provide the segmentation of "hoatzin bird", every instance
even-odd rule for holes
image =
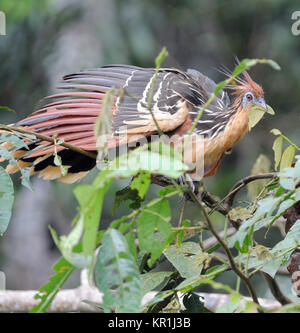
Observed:
[[[175,135],[182,137],[189,131],[196,116],[201,108],[215,90],[216,83],[196,70],[183,71],[171,68],[160,68],[156,76],[151,104],[152,116],[146,106],[155,74],[155,68],[143,68],[126,65],[109,65],[96,69],[83,71],[73,74],[64,76],[60,87],[63,91],[48,97],[49,102],[26,118],[13,125],[47,136],[57,135],[57,140],[62,139],[66,142],[88,151],[97,152],[96,141],[94,133],[94,125],[100,113],[104,95],[113,87],[122,89],[125,93],[115,96],[114,104],[112,108],[112,132],[108,140],[108,148],[112,148],[132,141],[141,136],[148,136],[157,133],[157,127],[153,120],[153,114],[162,132],[170,136]],[[193,133],[204,140],[204,176],[211,176],[218,170],[223,154],[229,151],[248,131],[248,113],[253,103],[267,109],[262,88],[252,80],[246,71],[241,76],[235,79],[235,84],[230,86],[229,94],[222,90],[203,113]],[[43,179],[58,179],[63,182],[71,183],[80,179],[91,169],[95,166],[96,160],[61,146],[56,147],[64,166],[68,166],[68,175],[62,176],[60,169],[54,163],[53,146],[44,147],[45,141],[38,139],[29,144],[29,150],[19,149],[14,153],[20,167],[31,166],[32,173],[38,173]],[[14,165],[8,165],[7,171],[11,173],[19,169]],[[127,136],[121,136],[125,125],[127,130]]]

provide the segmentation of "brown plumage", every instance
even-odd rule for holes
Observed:
[[[48,136],[57,135],[57,140],[62,139],[68,143],[88,151],[97,152],[94,125],[101,111],[103,97],[112,87],[121,88],[122,94],[116,96],[112,110],[112,135],[107,135],[109,149],[134,141],[143,136],[149,137],[157,132],[157,128],[147,107],[152,83],[156,70],[124,65],[112,65],[64,76],[60,88],[66,90],[46,98],[51,101],[15,125]],[[193,163],[198,152],[204,157],[204,176],[211,176],[218,170],[223,154],[230,151],[233,146],[245,135],[248,129],[248,113],[252,103],[266,107],[262,88],[252,80],[248,73],[244,72],[242,76],[235,79],[234,85],[229,86],[231,101],[227,92],[222,90],[204,112],[193,133],[191,144],[187,148],[189,154],[185,161],[190,167],[190,173],[194,177]],[[216,86],[215,82],[194,69],[185,72],[175,69],[160,69],[156,77],[151,108],[161,130],[173,140],[174,148],[181,144],[183,139],[188,132],[199,111],[213,92]],[[29,151],[24,149],[14,152],[21,166],[31,166],[32,174],[37,172],[45,179],[58,179],[65,182],[73,182],[83,177],[95,164],[95,160],[60,146],[57,147],[57,152],[61,156],[63,164],[69,167],[67,176],[62,176],[58,167],[54,165],[54,146],[43,147],[48,143],[39,139],[29,144]],[[204,150],[197,152],[194,148],[197,141],[201,141]],[[9,165],[8,172],[16,172],[18,168]]]

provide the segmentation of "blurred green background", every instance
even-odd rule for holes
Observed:
[[[0,36],[0,105],[12,107],[16,112],[0,111],[0,123],[12,123],[34,111],[44,96],[53,93],[58,82],[63,75],[83,69],[99,67],[106,64],[118,63],[152,67],[156,56],[165,45],[170,55],[163,64],[182,69],[195,68],[216,81],[224,79],[218,70],[223,64],[232,70],[235,58],[270,58],[278,62],[282,69],[279,73],[267,66],[260,65],[252,69],[250,73],[254,80],[263,86],[267,103],[276,111],[276,116],[266,116],[234,149],[232,155],[225,157],[218,175],[206,181],[206,188],[219,197],[224,196],[233,184],[242,177],[248,175],[259,154],[264,154],[272,160],[272,145],[274,138],[270,132],[271,128],[279,128],[291,139],[299,145],[300,73],[300,36],[294,36],[291,31],[293,11],[300,10],[299,0],[260,0],[246,1],[188,0],[184,1],[168,0],[100,0],[70,1],[46,0],[42,1],[26,0],[0,0],[0,8],[6,15],[6,36]],[[76,203],[72,194],[73,185],[65,185],[33,179],[34,193],[19,187],[18,177],[14,177],[17,194],[12,221],[8,231],[0,241],[0,269],[7,274],[7,287],[13,289],[36,289],[46,281],[51,272],[51,266],[59,255],[49,235],[47,227],[50,223],[61,233],[68,232],[70,223],[76,212]],[[116,182],[107,196],[103,215],[102,228],[112,219],[111,210],[115,191],[125,184]],[[281,238],[279,230],[275,229],[268,240],[260,239],[267,245],[273,244]],[[257,276],[257,284],[260,296],[268,296],[264,282]],[[197,220],[198,216],[193,206],[189,204],[187,218]],[[89,182],[98,171],[94,170],[83,182]],[[174,202],[174,216],[178,215],[178,198]],[[122,215],[126,209],[124,204],[114,216]],[[154,196],[158,188],[153,185],[149,197]],[[69,285],[76,285],[79,278],[75,276]],[[223,282],[230,282],[233,276],[229,274]],[[290,287],[287,281],[284,285],[289,291]],[[216,223],[223,220],[215,216]]]

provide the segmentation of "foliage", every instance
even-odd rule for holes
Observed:
[[[8,175],[2,167],[0,167],[1,190],[0,195],[0,235],[4,235],[3,234],[6,230],[10,220],[12,207],[14,198],[14,194],[12,181]]]
[[[105,232],[102,240],[100,249],[97,258],[95,269],[95,281],[97,286],[103,293],[103,306],[106,312],[112,311],[121,312],[136,312],[140,309],[142,296],[141,281],[137,262],[130,250],[126,239],[117,229],[110,229]]]
[[[171,156],[165,154],[164,143],[159,141],[154,144],[147,144],[102,165],[102,169],[91,185],[78,185],[73,192],[79,204],[77,215],[72,224],[72,231],[67,236],[58,236],[54,230],[50,228],[54,241],[61,252],[62,257],[53,268],[55,273],[39,291],[40,304],[33,308],[31,312],[45,312],[58,291],[76,268],[88,268],[94,275],[96,287],[104,294],[102,304],[97,304],[107,312],[135,312],[174,311],[174,305],[177,311],[190,312],[207,312],[202,300],[193,291],[206,284],[215,289],[221,289],[230,294],[230,302],[217,311],[222,312],[241,312],[265,311],[258,303],[249,277],[260,271],[274,277],[280,266],[288,261],[293,251],[299,247],[300,233],[300,221],[296,222],[281,241],[269,248],[257,242],[254,232],[267,227],[266,235],[275,222],[291,207],[300,201],[300,158],[294,154],[300,148],[278,130],[271,131],[276,137],[273,145],[275,169],[280,165],[280,171],[269,177],[269,181],[262,183],[254,189],[249,187],[250,201],[241,206],[223,208],[225,199],[218,201],[211,207],[196,197],[195,203],[202,214],[202,221],[193,221],[183,220],[185,206],[183,202],[182,213],[177,226],[172,225],[172,211],[169,198],[181,198],[188,192],[193,199],[193,193],[187,183],[180,186],[175,182],[178,177],[185,177],[187,169],[180,154],[171,150]],[[116,193],[115,210],[123,202],[129,202],[130,213],[112,221],[108,229],[100,231],[103,199],[114,180],[132,178],[131,184],[123,190]],[[231,77],[219,83],[215,91],[203,109],[211,103],[219,91],[245,70],[259,63],[266,63],[278,70],[278,65],[271,60],[263,59],[244,59],[235,68]],[[2,234],[7,226],[13,197],[10,177],[1,169],[0,186],[1,190],[0,207],[4,206],[4,199],[8,201],[6,216],[0,224]],[[160,190],[156,198],[150,200],[146,199],[152,176],[162,175],[170,180],[170,185]],[[227,285],[214,281],[218,276],[231,269],[237,276],[237,289],[233,290]],[[216,232],[210,218],[210,213],[216,210],[224,217],[224,235],[221,239]],[[2,143],[10,140],[16,148],[24,142],[19,137],[11,134],[1,134]],[[244,302],[238,286],[241,279],[247,286],[253,300]],[[251,111],[250,118],[251,128],[262,118],[262,110],[256,108]],[[205,249],[203,239],[204,231],[217,238],[214,246]],[[156,296],[142,308],[142,296],[153,289],[157,291]],[[3,147],[0,154],[11,163],[15,163],[11,150]],[[232,236],[226,237],[228,222],[240,225]],[[261,156],[253,168],[253,173],[270,171],[261,169],[261,161],[265,159]],[[107,127],[98,120],[96,129],[97,133],[106,133]],[[158,68],[166,54],[165,50],[156,60]],[[182,297],[185,310],[180,309],[178,297]],[[28,186],[28,178],[23,173],[23,185]],[[227,257],[220,256],[218,251],[221,246]],[[287,142],[288,146],[282,153],[283,142]],[[57,165],[61,166],[61,161],[57,160]],[[269,113],[274,113],[269,107]],[[234,194],[241,188],[236,188]],[[232,191],[227,198],[233,195]]]
[[[31,313],[41,313],[45,312],[50,305],[54,298],[56,294],[71,275],[75,268],[72,264],[70,264],[63,256],[53,267],[55,275],[51,276],[48,283],[47,283],[39,289],[40,294],[35,295],[35,299],[40,299],[41,301],[39,304],[32,308]]]

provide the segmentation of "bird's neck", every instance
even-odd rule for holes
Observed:
[[[226,144],[227,148],[233,147],[248,131],[249,123],[249,113],[251,106],[252,105],[247,105],[243,107],[242,106],[241,102],[237,104],[238,106],[233,113],[226,127],[224,132],[224,136],[226,139]]]

